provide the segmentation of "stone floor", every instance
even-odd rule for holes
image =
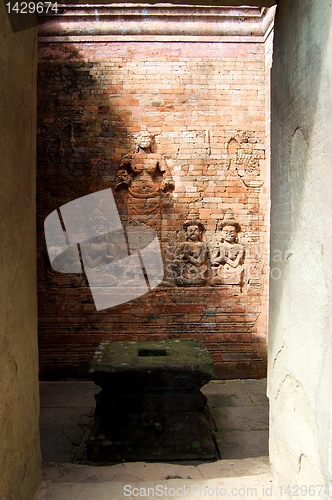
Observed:
[[[210,463],[199,461],[194,462],[160,463],[124,463],[98,467],[87,463],[85,449],[90,430],[94,406],[94,398],[97,388],[93,383],[86,381],[40,382],[41,411],[40,426],[44,482],[35,500],[86,500],[97,500],[144,496],[163,498],[189,496],[193,499],[208,495],[211,499],[224,494],[233,498],[254,498],[258,500],[266,496],[271,496],[267,488],[271,488],[271,475],[268,460],[268,400],[266,396],[266,380],[234,380],[224,381],[218,380],[209,382],[201,391],[208,397],[208,403],[217,428],[214,436],[220,459]],[[144,488],[151,488],[148,496]],[[238,496],[234,495],[234,491],[239,492]],[[171,488],[168,492],[164,488]]]
[[[217,430],[214,435],[221,459],[239,459],[250,458],[268,455],[268,400],[266,396],[266,379],[261,380],[247,380],[211,381],[201,390],[208,398],[208,403],[216,424]],[[68,463],[85,463],[84,453],[86,440],[88,436],[95,402],[94,396],[98,389],[94,383],[87,381],[68,381],[64,382],[40,382],[41,413],[40,422],[41,443],[43,462]]]

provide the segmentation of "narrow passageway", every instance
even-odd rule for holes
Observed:
[[[330,324],[332,232],[331,219],[331,171],[332,143],[329,136],[331,111],[330,87],[331,75],[331,35],[332,5],[318,0],[279,0],[275,28],[274,61],[272,71],[272,181],[271,254],[283,257],[276,261],[276,279],[271,282],[269,308],[270,313],[268,385],[271,409],[270,432],[270,454],[276,498],[286,491],[297,495],[300,487],[323,500],[330,498],[331,458],[331,372],[332,356]],[[36,104],[37,30],[27,28],[16,34],[11,28],[5,4],[1,4],[0,13],[2,51],[0,83],[3,107],[1,157],[6,172],[0,185],[3,236],[0,249],[2,265],[1,351],[3,372],[1,404],[6,410],[1,413],[2,439],[0,497],[5,498],[31,500],[41,480],[39,432],[38,378],[36,249],[35,240]],[[64,472],[67,467],[86,467],[72,464],[57,467],[65,482],[44,484],[38,499],[57,500],[123,499],[125,491],[130,496],[144,495],[144,485],[152,485],[156,489],[159,483],[137,479],[135,489],[124,489],[128,483],[115,481],[99,484],[67,482]],[[271,478],[268,473],[245,477],[246,486],[232,477],[200,480],[194,486],[194,498],[214,495],[217,487],[235,486],[238,498],[253,495],[252,487],[260,485],[256,499],[272,496],[269,489]],[[81,332],[77,331],[75,343],[71,339],[63,350],[69,366],[80,365]],[[55,345],[50,342],[49,332],[45,326],[44,358],[51,370],[64,368],[57,364]],[[213,322],[217,311],[211,307],[204,311],[203,329]],[[85,354],[100,342],[90,321],[92,336],[84,346]],[[183,479],[167,479],[161,485],[169,488],[186,487]],[[184,192],[193,193],[195,185],[188,185],[178,198],[184,198]],[[60,327],[58,332],[59,345],[65,338],[64,329]],[[91,312],[93,304],[85,297],[84,307]],[[71,143],[71,123],[65,134]],[[64,309],[53,303],[54,309],[67,314]],[[48,278],[51,288],[54,276],[49,272]],[[164,104],[158,97],[151,105]],[[66,289],[67,277],[59,282]],[[234,137],[228,137],[231,151]],[[63,152],[58,139],[60,158]],[[49,162],[44,173],[49,174]],[[227,362],[232,364],[232,352]],[[136,121],[141,128],[143,119]],[[239,351],[245,357],[249,352]],[[232,467],[238,464],[231,460]]]
[[[213,356],[216,379],[204,388],[216,427],[213,436],[219,459],[216,463],[166,466],[173,467],[211,467],[210,479],[235,469],[227,460],[241,461],[242,474],[250,460],[265,470],[268,451],[268,405],[266,397],[266,366],[268,281],[270,121],[270,71],[272,60],[274,8],[256,7],[150,6],[145,9],[131,5],[131,18],[125,8],[113,5],[99,9],[97,18],[91,4],[79,9],[73,5],[67,7],[69,18],[51,14],[39,29],[38,112],[39,161],[38,172],[39,324],[41,385],[41,444],[44,463],[62,463],[94,467],[87,461],[86,446],[93,417],[95,387],[87,381],[47,381],[85,377],[89,361],[96,346],[102,339],[135,341],[193,337],[201,340]],[[148,224],[157,230],[164,262],[164,278],[161,284],[147,295],[97,312],[86,274],[71,273],[67,252],[58,256],[57,268],[49,262],[44,240],[44,219],[75,200],[112,188],[123,227]],[[111,247],[106,238],[85,248],[92,251],[96,262],[103,262],[105,247],[112,263],[120,259],[122,249]],[[102,203],[94,208],[93,216],[107,225],[107,214]],[[193,255],[200,251],[196,264],[187,264],[184,255],[189,247]],[[133,280],[137,274],[135,268],[126,270],[124,281]],[[43,468],[47,477],[60,467],[48,466]],[[86,222],[90,229],[96,225],[89,213]],[[146,189],[153,194],[152,198],[141,198]],[[143,466],[154,476],[151,464]],[[126,32],[117,24],[120,18]],[[148,21],[141,23],[147,11]],[[92,21],[95,33],[89,32]]]

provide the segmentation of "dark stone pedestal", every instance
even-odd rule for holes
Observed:
[[[102,342],[96,350],[90,365],[90,378],[103,389],[96,397],[95,419],[88,444],[88,459],[93,461],[215,459],[217,456],[211,432],[213,421],[209,414],[205,396],[198,390],[214,377],[212,357],[200,341],[192,339],[139,342]]]

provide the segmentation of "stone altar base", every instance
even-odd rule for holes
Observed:
[[[212,357],[200,341],[192,339],[173,340],[142,342],[113,342],[103,341],[96,350],[90,365],[89,373],[91,378],[102,390],[96,397],[97,402],[94,422],[87,447],[88,459],[92,461],[188,460],[197,459],[212,460],[218,458],[211,431],[215,428],[206,403],[206,397],[198,390],[214,377]]]

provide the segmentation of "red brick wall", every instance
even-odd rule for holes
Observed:
[[[88,363],[97,344],[102,340],[140,340],[189,337],[200,338],[214,356],[216,376],[222,378],[263,377],[266,371],[268,206],[266,87],[265,49],[263,43],[191,42],[129,42],[41,43],[39,51],[39,130],[38,228],[40,361],[42,377],[86,376]],[[219,238],[216,226],[230,208],[241,227],[240,241],[245,247],[243,286],[233,285],[211,286],[209,279],[204,286],[177,286],[170,280],[169,286],[161,285],[146,295],[121,305],[97,312],[89,288],[81,275],[64,275],[51,270],[43,234],[43,221],[47,215],[65,203],[90,193],[112,187],[121,217],[126,221],[126,201],[124,191],[115,192],[114,187],[121,158],[134,149],[133,135],[144,127],[155,136],[155,153],[166,161],[175,185],[174,190],[162,194],[159,234],[165,261],[173,251],[181,234],[183,221],[189,216],[198,216],[205,223],[204,239],[211,248]],[[109,133],[102,135],[102,123],[106,118],[109,123]]]

